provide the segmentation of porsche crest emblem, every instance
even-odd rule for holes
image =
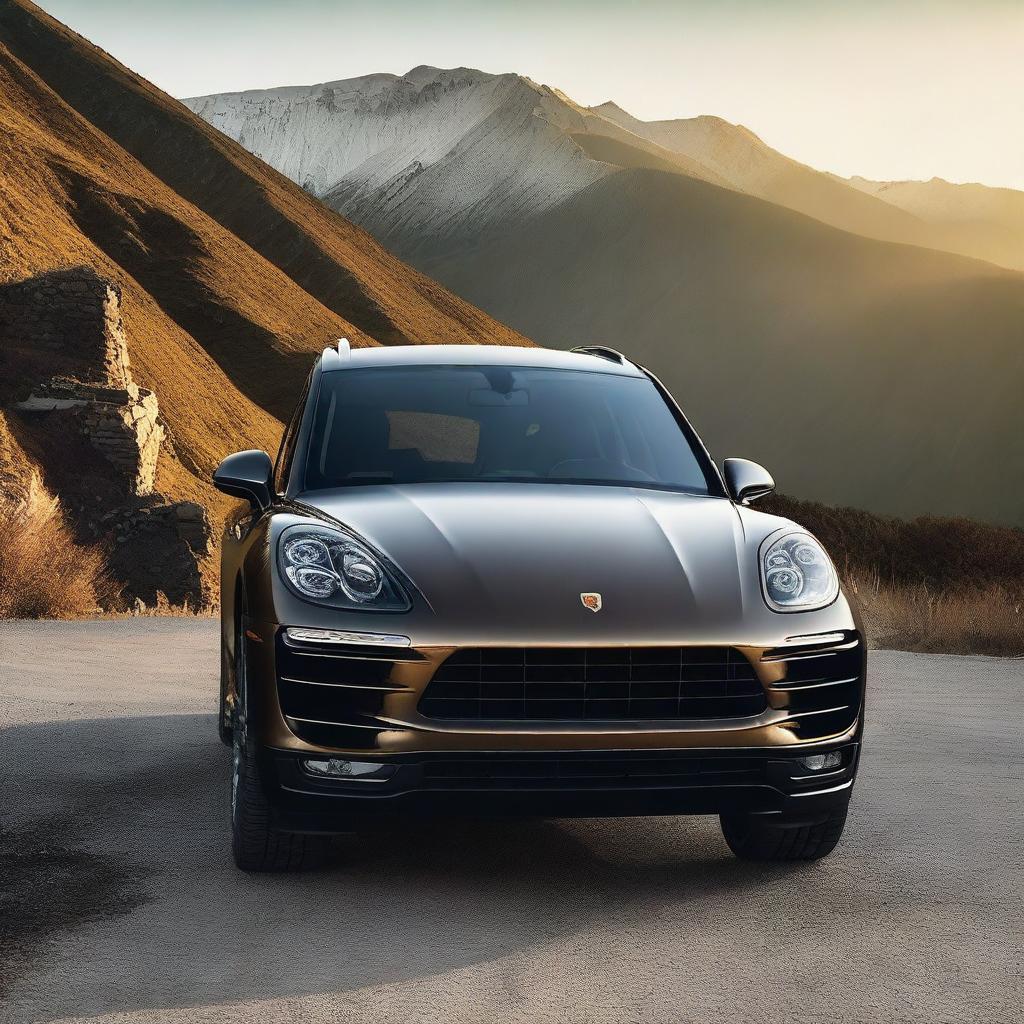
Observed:
[[[602,607],[602,597],[600,593],[592,592],[588,593],[581,593],[580,598],[581,602],[585,608],[595,613],[600,611]]]

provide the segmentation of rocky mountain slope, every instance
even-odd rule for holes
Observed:
[[[372,232],[395,251],[489,312],[546,345],[604,342],[645,360],[672,386],[717,456],[743,454],[766,462],[788,494],[896,514],[951,513],[1013,523],[1024,523],[1024,492],[1008,483],[1024,474],[1024,424],[1017,397],[1024,382],[1024,275],[919,246],[880,241],[932,230],[923,218],[776,154],[750,133],[712,118],[644,125],[617,109],[583,109],[557,91],[516,76],[419,68],[402,77],[383,75],[313,87],[188,99],[188,106]]]
[[[212,555],[221,514],[230,503],[209,486],[209,474],[223,455],[241,447],[276,449],[282,422],[316,353],[340,335],[359,345],[405,342],[524,343],[520,336],[399,261],[373,239],[173,100],[24,0],[0,1],[0,499],[18,500],[36,477],[61,500],[74,539],[105,550],[119,589],[151,604],[157,585],[135,569],[159,548],[161,558],[188,562],[178,596],[200,604],[215,591]],[[196,507],[212,510],[210,520],[197,530],[191,517]],[[93,443],[105,431],[110,445]]]

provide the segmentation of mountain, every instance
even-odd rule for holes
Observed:
[[[645,122],[630,115],[612,101],[589,109],[661,148],[700,163],[733,188],[801,212],[836,227],[873,238],[908,243],[984,259],[1010,269],[1024,270],[1024,193],[1010,189],[998,189],[975,184],[955,185],[936,177],[927,182],[879,182],[857,177],[846,179],[808,167],[773,149],[747,128],[710,116]]]
[[[423,66],[403,76],[380,74],[322,84],[198,97],[183,101],[201,116],[336,209],[341,210],[403,253],[417,237],[430,237],[430,245],[459,245],[503,221],[541,213],[615,168],[645,167],[681,173],[766,199],[845,230],[870,237],[962,252],[1000,262],[1007,247],[972,243],[966,230],[948,229],[855,183],[808,167],[771,148],[748,129],[711,116],[644,122],[612,102],[589,108],[581,107],[560,91],[515,74],[492,75],[466,68],[446,70]]]
[[[0,0],[0,485],[0,501],[28,494],[34,476],[60,498],[76,541],[112,551],[115,580],[148,604],[156,595],[131,576],[132,551],[148,561],[155,536],[169,536],[167,558],[192,563],[179,593],[198,603],[215,589],[212,554],[220,518],[231,503],[209,485],[210,472],[227,452],[248,446],[276,450],[282,427],[315,354],[334,339],[346,335],[356,345],[437,342],[523,344],[525,339],[403,263],[372,238],[169,97],[24,0]],[[203,523],[203,508],[212,509],[212,522]]]
[[[579,106],[557,91],[515,74],[493,75],[465,68],[445,70],[421,66],[402,76],[382,74],[306,87],[291,87],[184,99],[184,103],[210,123],[336,209],[341,210],[399,251],[408,252],[422,239],[429,239],[429,248],[463,245],[482,231],[547,211],[612,170],[590,156],[580,141],[594,135],[598,144],[616,144],[635,160],[659,161],[675,170],[722,183],[718,176],[686,157],[666,152]]]
[[[618,111],[583,109],[558,91],[517,76],[419,67],[405,76],[380,75],[318,86],[190,98],[188,106],[366,228],[401,256],[504,322],[552,347],[604,342],[645,361],[671,386],[717,455],[745,455],[765,462],[788,494],[893,514],[948,513],[1019,524],[1023,522],[1024,434],[1018,396],[1024,383],[1024,276],[979,261],[871,237],[889,226],[897,239],[923,219],[779,156],[746,131],[709,118],[647,130]]]
[[[733,188],[808,215],[836,227],[878,239],[928,245],[930,234],[928,226],[910,212],[888,208],[875,197],[829,174],[812,169],[771,148],[749,129],[712,116],[646,122],[632,116],[613,102],[607,102],[591,110],[636,135],[673,153],[700,162]]]
[[[1024,192],[1006,188],[996,188],[973,183],[955,184],[936,177],[928,181],[876,181],[854,176],[848,182],[855,188],[908,213],[931,226],[936,246],[991,261],[1004,266],[1024,271]]]

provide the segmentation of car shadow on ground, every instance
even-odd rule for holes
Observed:
[[[49,1018],[338,992],[433,975],[492,960],[600,925],[612,927],[663,914],[665,907],[719,906],[734,894],[766,887],[775,879],[814,868],[756,867],[732,860],[712,818],[399,822],[339,841],[324,867],[299,875],[245,875],[230,862],[227,799],[229,752],[217,742],[211,716],[179,715],[101,719],[13,727],[4,732],[4,759],[9,760],[0,795],[13,814],[4,835],[5,849],[22,853],[3,907],[8,922],[0,950],[15,998],[46,1006]]]

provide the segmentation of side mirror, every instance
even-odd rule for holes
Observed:
[[[738,503],[747,504],[774,491],[775,483],[768,471],[758,464],[748,460],[739,458],[726,458],[723,464],[725,481],[730,495]]]
[[[271,482],[273,469],[269,456],[262,450],[246,450],[229,456],[223,460],[213,474],[213,483],[221,491],[227,494],[249,500],[257,511],[270,506],[272,494]]]

